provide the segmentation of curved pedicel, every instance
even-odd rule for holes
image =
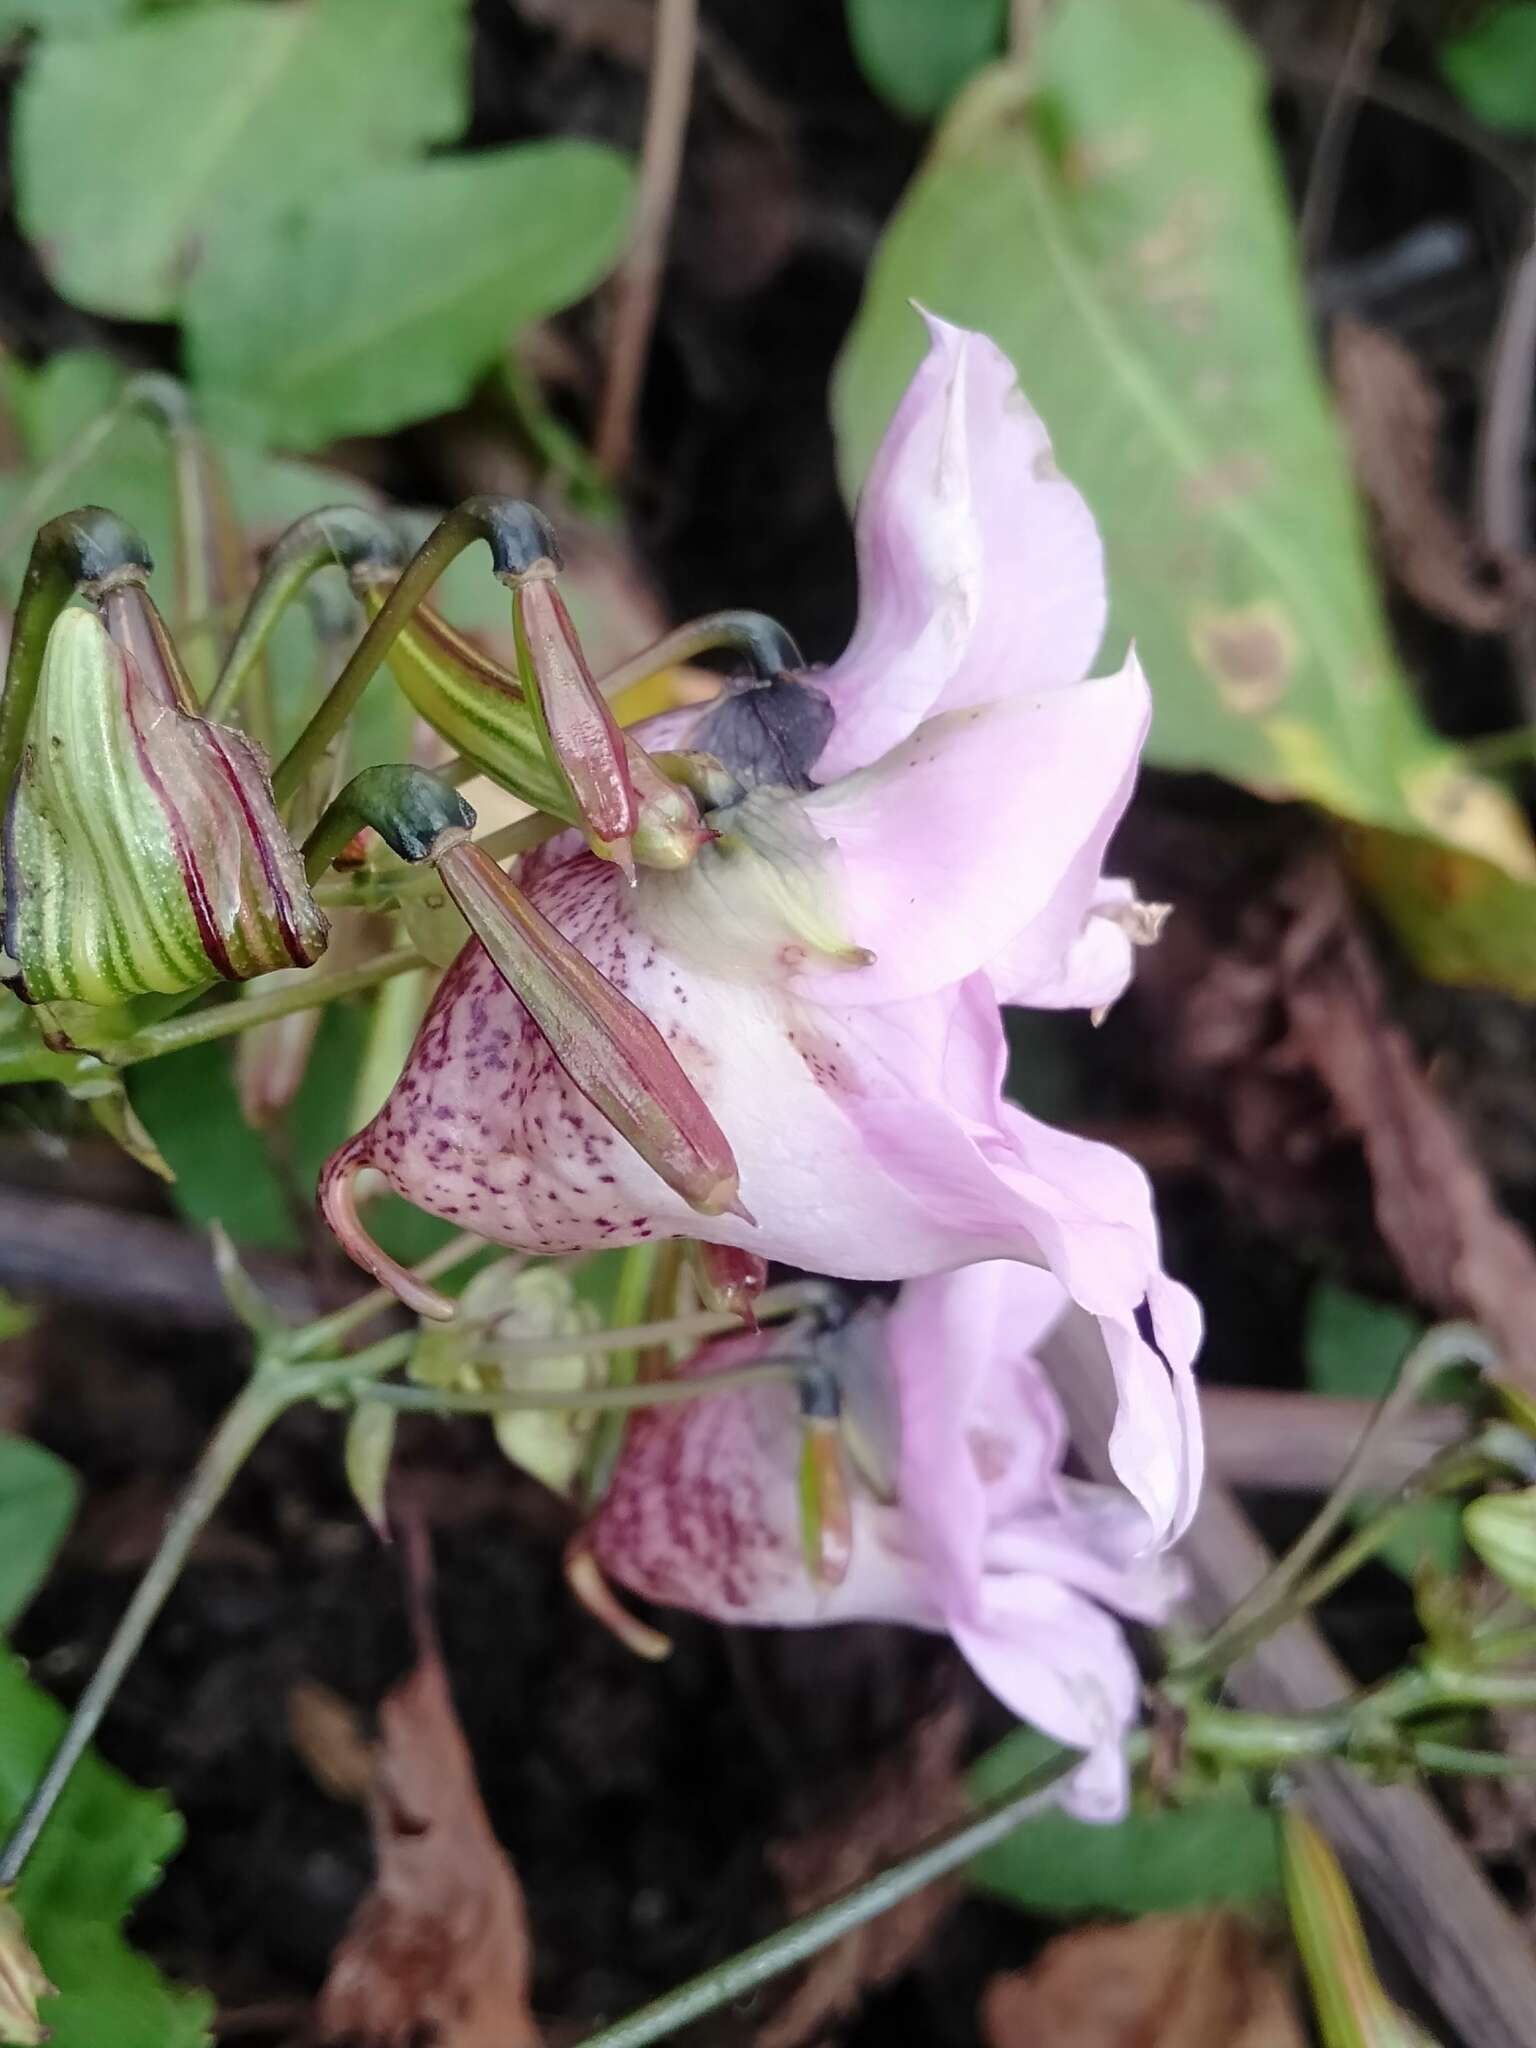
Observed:
[[[318,1186],[318,1203],[325,1221],[349,1257],[380,1284],[392,1290],[408,1309],[420,1316],[437,1321],[451,1321],[457,1312],[455,1302],[394,1259],[368,1232],[358,1212],[355,1185],[358,1173],[371,1164],[371,1126],[353,1137],[326,1162]]]
[[[611,1632],[621,1644],[646,1661],[661,1662],[670,1657],[674,1646],[671,1638],[630,1613],[609,1584],[594,1550],[589,1532],[583,1528],[569,1541],[563,1557],[563,1573],[570,1591],[589,1614]]]

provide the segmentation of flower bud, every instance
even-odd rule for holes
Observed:
[[[50,629],[5,830],[6,944],[19,994],[34,1002],[69,1000],[105,1005],[145,993],[182,994],[217,978],[241,980],[279,968],[311,965],[324,949],[328,925],[309,893],[299,856],[277,816],[264,756],[247,736],[198,717],[163,623],[143,588],[130,582],[108,592],[102,613],[76,607],[61,612]]]
[[[1528,1603],[1536,1603],[1536,1486],[1517,1491],[1485,1494],[1468,1504],[1463,1513],[1463,1530],[1472,1549],[1506,1586]]]
[[[57,1994],[28,1942],[22,1919],[10,1901],[9,1891],[0,1890],[0,2041],[22,2048],[33,2048],[49,2039],[49,2030],[40,2021],[38,2010],[40,2000]]]
[[[361,1510],[381,1542],[390,1539],[385,1496],[397,1429],[398,1410],[383,1401],[360,1398],[349,1419],[345,1435],[344,1464],[348,1486]]]
[[[513,617],[520,679],[550,755],[564,775],[594,850],[627,866],[639,815],[621,730],[594,679],[548,563],[541,563],[513,582]]]

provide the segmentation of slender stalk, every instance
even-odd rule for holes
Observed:
[[[677,1339],[700,1338],[743,1331],[742,1319],[733,1313],[721,1311],[700,1311],[650,1322],[563,1337],[555,1341],[541,1337],[499,1339],[485,1346],[483,1363],[501,1364],[550,1356],[594,1355],[640,1348]],[[788,1282],[764,1291],[755,1304],[758,1324],[767,1324],[822,1305],[827,1297],[825,1284],[817,1281]]]
[[[440,1413],[491,1415],[528,1412],[623,1412],[683,1403],[766,1384],[797,1382],[806,1376],[804,1360],[778,1359],[718,1373],[661,1381],[620,1383],[587,1388],[519,1389],[499,1393],[387,1383],[369,1387],[367,1398],[404,1410]],[[562,1341],[541,1339],[539,1356],[570,1356]],[[490,1363],[488,1357],[469,1362]],[[633,1333],[616,1332],[621,1339]]]
[[[741,654],[759,677],[765,681],[783,673],[804,668],[804,659],[792,636],[769,615],[744,611],[723,611],[706,614],[677,627],[600,678],[599,686],[610,699],[670,668],[689,663],[701,654],[729,649]]]
[[[594,444],[597,469],[609,480],[626,468],[633,440],[636,410],[657,309],[689,115],[698,33],[698,0],[657,0],[652,58],[637,200],[629,248],[617,273],[608,369]]]
[[[940,1833],[927,1846],[643,2008],[585,2038],[578,2048],[643,2048],[750,1993],[1007,1838],[1037,1808],[1048,1791],[1080,1761],[1079,1753],[1057,1748],[1011,1790],[982,1807],[976,1815]]]
[[[1490,1372],[1498,1368],[1498,1356],[1483,1334],[1472,1325],[1453,1323],[1431,1328],[1409,1353],[1394,1384],[1379,1405],[1333,1489],[1297,1542],[1203,1644],[1196,1645],[1174,1668],[1180,1680],[1196,1681],[1215,1674],[1261,1637],[1275,1624],[1273,1617],[1289,1606],[1291,1595],[1343,1523],[1369,1477],[1369,1468],[1379,1442],[1431,1381],[1452,1364],[1467,1360]]]
[[[167,1525],[165,1533],[31,1798],[28,1802],[0,1858],[0,1889],[14,1883],[125,1675],[181,1573],[193,1547],[252,1450],[291,1401],[301,1397],[303,1386],[281,1389],[268,1377],[257,1375],[242,1391],[209,1441]]]
[[[455,558],[478,539],[488,542],[497,576],[521,574],[535,559],[555,557],[557,546],[539,514],[519,502],[477,496],[448,512],[401,573],[326,697],[274,773],[274,791],[280,805],[287,803],[351,716],[366,687],[409,618]]]
[[[269,553],[205,706],[209,718],[225,718],[234,708],[261,661],[275,627],[309,581],[323,568],[334,565],[349,571],[364,562],[394,569],[399,564],[402,550],[393,531],[379,514],[349,506],[329,507],[305,515],[282,534]]]
[[[358,967],[333,974],[307,976],[302,982],[150,1025],[110,1048],[110,1064],[116,1068],[240,1033],[261,1024],[372,989],[394,976],[426,965],[421,955],[407,947],[388,952]],[[0,1083],[7,1078],[0,1065]]]

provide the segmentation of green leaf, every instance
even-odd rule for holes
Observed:
[[[1301,796],[1343,820],[1430,850],[1440,871],[1375,876],[1389,913],[1429,970],[1536,993],[1536,851],[1514,805],[1429,730],[1393,654],[1369,561],[1360,512],[1315,356],[1297,273],[1292,228],[1264,118],[1265,74],[1246,44],[1211,0],[1067,0],[1050,14],[1034,70],[996,66],[962,96],[886,234],[834,386],[844,482],[855,488],[924,346],[909,300],[990,335],[1008,352],[1051,431],[1062,469],[1082,487],[1106,538],[1114,612],[1104,667],[1134,638],[1155,692],[1150,758],[1171,767],[1214,771],[1266,794]],[[1440,909],[1458,905],[1454,947],[1439,947]]]
[[[34,56],[18,88],[14,160],[20,221],[62,294],[95,311],[153,320],[173,315],[217,222],[270,213],[369,165],[413,155],[421,146],[456,138],[466,119],[466,28],[464,0],[412,0],[410,5],[379,6],[376,0],[287,0],[281,5],[235,2],[157,14],[97,36],[49,39]]]
[[[161,1865],[181,1846],[183,1825],[162,1794],[139,1791],[89,1752],[79,1765],[19,1879],[14,1900],[33,1948],[60,1996],[42,2002],[52,2048],[198,2048],[210,2039],[211,2000],[172,1987],[122,1940],[122,1922],[135,1901],[156,1882]],[[9,1832],[62,1733],[65,1718],[55,1702],[30,1683],[19,1660],[0,1655],[0,1832]]]
[[[936,116],[971,75],[1003,49],[1007,20],[1007,0],[847,0],[848,31],[859,65],[872,88],[899,113],[923,122]]]
[[[1441,70],[1468,110],[1489,128],[1524,136],[1536,132],[1536,4],[1521,3],[1494,7],[1464,34],[1441,44],[1438,54]]]
[[[189,359],[212,420],[247,440],[304,448],[350,433],[381,432],[456,406],[519,329],[579,299],[601,279],[621,249],[632,186],[626,160],[602,146],[555,140],[392,171],[336,187],[281,213],[246,218],[215,238],[188,294]]]
[[[21,1437],[0,1434],[0,1630],[8,1629],[20,1615],[43,1580],[73,1516],[78,1498],[78,1485],[73,1471],[50,1451]]]
[[[1109,1826],[1080,1822],[1054,1807],[1029,1820],[968,1868],[972,1884],[1025,1910],[1066,1919],[1107,1912],[1131,1916],[1269,1899],[1280,1893],[1279,1837],[1275,1817],[1234,1790],[1183,1807],[1134,1812],[1122,1822]],[[1032,1730],[1021,1730],[979,1760],[968,1775],[969,1789],[979,1800],[1001,1795],[1023,1775],[1043,1740]]]
[[[133,9],[134,0],[0,0],[0,36],[8,36],[20,30],[29,28],[55,35],[79,35],[104,28],[120,20]]]
[[[1407,1311],[1326,1283],[1316,1286],[1309,1300],[1303,1346],[1308,1386],[1315,1392],[1339,1398],[1378,1401],[1389,1391],[1408,1352],[1422,1332],[1422,1323]],[[1379,1558],[1411,1583],[1426,1557],[1439,1572],[1454,1573],[1464,1560],[1460,1507],[1454,1501],[1430,1501],[1414,1509],[1378,1552]],[[1350,1518],[1357,1523],[1369,1516],[1374,1504],[1369,1498],[1357,1503]]]

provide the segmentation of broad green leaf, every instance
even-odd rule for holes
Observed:
[[[24,1870],[13,1897],[28,1938],[59,1996],[40,2006],[54,2048],[200,2048],[210,2039],[211,2000],[173,1987],[122,1939],[123,1920],[137,1899],[156,1882],[162,1865],[181,1845],[183,1825],[162,1794],[140,1791],[90,1753],[81,1761]],[[0,1654],[0,1833],[8,1833],[62,1733],[64,1717],[57,1704],[29,1681],[19,1660]]]
[[[1027,1911],[1068,1919],[1099,1913],[1133,1915],[1262,1900],[1278,1896],[1281,1884],[1276,1816],[1233,1790],[1181,1807],[1135,1812],[1117,1825],[1081,1823],[1055,1807],[1031,1819],[969,1867],[970,1882]],[[983,1757],[968,1773],[969,1788],[979,1800],[1001,1795],[1023,1775],[1043,1738],[1023,1729]]]
[[[1403,1308],[1376,1302],[1338,1286],[1319,1284],[1309,1300],[1303,1346],[1308,1385],[1314,1392],[1339,1398],[1378,1401],[1387,1393],[1412,1345],[1423,1332],[1420,1321]],[[1464,1559],[1460,1507],[1453,1501],[1430,1501],[1415,1509],[1377,1554],[1411,1584],[1425,1558],[1441,1573],[1455,1572]],[[1358,1522],[1372,1511],[1371,1501],[1359,1502],[1351,1518]]]
[[[11,1627],[43,1580],[73,1516],[78,1496],[78,1485],[73,1471],[50,1451],[23,1438],[0,1433],[0,1632]]]
[[[1441,70],[1469,111],[1489,128],[1522,135],[1536,134],[1536,5],[1526,0],[1489,9],[1463,34],[1441,44],[1438,54]]]
[[[1007,0],[847,0],[848,29],[855,54],[868,83],[896,110],[914,120],[926,121],[934,117],[977,70],[1002,51],[1007,23]]]
[[[40,32],[58,35],[81,35],[113,25],[134,10],[135,0],[0,0],[0,36],[8,36],[22,29],[35,29]]]
[[[125,23],[107,35],[48,38],[29,63],[17,96],[14,160],[20,220],[61,293],[92,310],[150,320],[172,316],[217,222],[268,214],[371,164],[408,157],[427,144],[455,139],[466,118],[466,28],[464,0],[411,0],[409,5],[379,5],[377,0],[231,0],[231,4],[173,10]]]
[[[1297,275],[1292,229],[1263,115],[1263,68],[1213,0],[1067,0],[1050,15],[1034,70],[996,66],[962,96],[887,232],[833,387],[843,478],[855,488],[924,344],[910,301],[990,335],[1008,352],[1053,435],[1060,465],[1084,490],[1106,537],[1114,611],[1106,665],[1134,638],[1154,688],[1151,759],[1176,768],[1212,770],[1271,796],[1299,796],[1362,828],[1384,906],[1429,970],[1536,994],[1536,852],[1513,804],[1430,731],[1396,662],[1381,611],[1355,495],[1317,363]],[[1430,870],[1401,872],[1381,833],[1428,852]],[[1447,900],[1458,907],[1453,946],[1440,947],[1440,913]]]
[[[345,434],[386,431],[457,405],[519,329],[579,299],[601,279],[620,250],[631,198],[625,160],[599,144],[552,141],[430,163],[336,186],[282,212],[232,223],[215,237],[188,293],[188,342],[193,375],[214,423],[251,442],[306,448]]]

